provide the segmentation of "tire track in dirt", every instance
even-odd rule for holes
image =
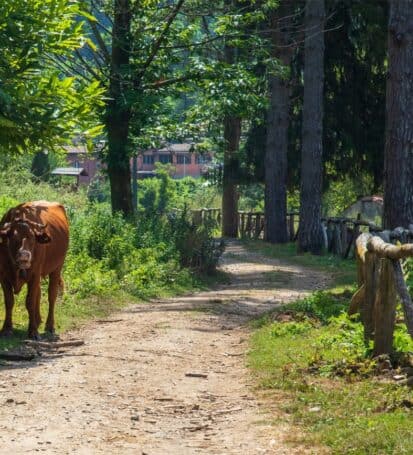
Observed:
[[[305,295],[312,290],[325,287],[328,278],[319,272],[290,265],[249,252],[239,242],[230,242],[220,266],[231,276],[231,282],[216,289],[188,296],[135,305],[115,315],[108,321],[91,323],[81,330],[63,336],[85,339],[85,346],[67,349],[51,359],[0,366],[0,453],[119,454],[273,454],[312,453],[310,448],[289,446],[283,440],[291,430],[284,415],[276,426],[269,423],[277,414],[277,410],[268,411],[270,405],[253,394],[251,377],[245,366],[249,332],[246,322],[278,305]]]

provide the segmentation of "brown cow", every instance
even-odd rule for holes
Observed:
[[[54,333],[54,307],[59,289],[63,284],[61,273],[69,241],[69,230],[67,217],[64,207],[58,203],[44,201],[26,202],[12,209],[5,214],[0,222],[0,280],[4,294],[6,313],[4,324],[0,334],[4,336],[11,335],[13,327],[12,320],[12,311],[14,303],[14,295],[19,293],[23,285],[27,283],[28,287],[26,299],[26,306],[29,316],[28,336],[35,339],[39,339],[38,328],[41,322],[40,307],[41,288],[40,283],[43,277],[49,276],[48,296],[49,304],[48,318],[45,327],[47,332]]]

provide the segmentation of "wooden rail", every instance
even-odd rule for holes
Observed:
[[[347,258],[354,255],[355,247],[355,242],[360,233],[367,231],[370,232],[376,232],[381,231],[381,228],[363,220],[339,217],[328,217],[322,219],[322,224],[325,240],[326,250],[330,253]],[[255,239],[264,238],[265,222],[265,217],[263,212],[256,212],[238,211],[238,236],[241,238]],[[213,223],[218,227],[221,225],[221,210],[218,208],[204,208],[192,211],[194,223],[199,225],[206,222]],[[289,239],[291,242],[296,241],[298,235],[299,213],[295,211],[291,211],[287,213],[287,223]]]
[[[393,231],[382,231],[374,234],[366,233],[359,235],[356,241],[356,256],[358,272],[358,282],[359,288],[352,298],[348,314],[359,312],[364,328],[364,337],[367,344],[372,339],[374,343],[373,355],[388,354],[393,351],[393,335],[395,326],[396,304],[397,295],[399,296],[404,312],[404,318],[409,334],[413,339],[413,304],[404,277],[402,260],[413,256],[413,243],[405,243],[413,240],[413,229],[398,228]],[[398,245],[392,244],[397,241]]]

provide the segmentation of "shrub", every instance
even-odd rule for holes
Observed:
[[[212,236],[213,227],[213,222],[204,224],[200,226],[195,225],[188,215],[186,208],[179,214],[170,218],[171,227],[174,234],[174,240],[179,256],[180,263],[182,267],[187,267],[195,269],[203,273],[210,274],[214,272],[217,266],[219,259],[223,252],[224,248],[223,242],[217,243]]]

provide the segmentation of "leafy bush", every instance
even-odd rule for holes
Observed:
[[[172,230],[174,234],[174,240],[179,256],[180,266],[187,267],[195,269],[201,272],[210,274],[215,271],[217,265],[220,257],[224,250],[224,246],[223,242],[217,243],[212,236],[212,232],[214,228],[213,221],[207,222],[200,226],[196,226],[190,218],[184,209],[180,215],[171,217],[170,221]]]
[[[330,318],[339,315],[348,308],[348,298],[338,295],[334,295],[328,292],[322,291],[318,291],[305,298],[297,301],[286,307],[298,313],[303,313],[311,317],[316,318],[321,322],[325,324],[329,322]]]

